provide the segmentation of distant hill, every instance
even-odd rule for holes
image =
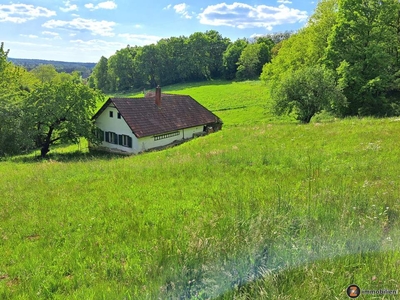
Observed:
[[[8,60],[17,65],[23,66],[25,68],[29,71],[41,64],[50,64],[54,66],[58,72],[62,72],[71,73],[74,71],[79,71],[84,79],[85,78],[89,77],[92,71],[96,64],[97,63],[92,63],[70,62],[57,61],[47,60],[33,59],[29,59],[9,58]]]

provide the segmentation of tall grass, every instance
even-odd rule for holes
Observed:
[[[0,163],[0,299],[298,299],[312,299],[344,298],[347,286],[355,282],[363,289],[399,289],[399,204],[400,151],[397,144],[399,122],[394,119],[354,119],[306,125],[261,122],[235,126],[233,119],[227,119],[228,126],[221,131],[163,151],[128,157],[113,157],[89,153],[77,154],[63,153],[61,148],[50,160],[37,161],[31,156]]]

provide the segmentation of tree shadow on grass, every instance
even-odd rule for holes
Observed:
[[[176,91],[183,90],[191,88],[209,86],[213,86],[217,85],[218,86],[226,85],[230,85],[234,82],[233,81],[221,80],[210,80],[206,81],[195,81],[191,82],[179,83],[172,85],[166,86],[163,90],[166,92],[171,91],[169,90]]]
[[[78,150],[73,152],[67,152],[63,153],[51,152],[43,158],[37,155],[25,156],[21,156],[12,158],[9,160],[13,162],[24,163],[33,163],[46,161],[67,162],[81,162],[97,160],[110,160],[128,157],[125,155],[119,154],[102,151],[95,150],[91,150],[87,152],[83,152]]]

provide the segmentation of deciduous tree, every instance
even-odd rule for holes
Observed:
[[[10,62],[7,61],[8,50],[4,50],[4,44],[2,43],[0,47],[0,157],[16,154],[20,153],[31,148],[33,145],[23,125],[24,117],[24,113],[22,109],[22,105],[30,90],[35,81],[35,78],[23,68],[14,65]]]
[[[346,99],[342,92],[340,87],[335,84],[333,74],[319,66],[309,67],[302,70],[295,71],[284,79],[277,87],[272,94],[274,103],[274,110],[277,115],[295,113],[297,120],[305,123],[309,123],[312,117],[323,110],[333,110],[338,114],[347,104]]]
[[[338,21],[329,38],[329,42],[324,60],[326,66],[337,72],[337,80],[342,82],[345,86],[344,92],[350,103],[346,115],[368,115],[383,116],[393,114],[392,106],[396,100],[387,96],[395,92],[399,96],[399,86],[396,81],[399,68],[398,61],[400,28],[399,24],[400,4],[397,0],[368,0],[364,1],[348,0],[340,0],[338,7]]]
[[[50,150],[50,146],[58,141],[67,142],[78,142],[80,137],[84,137],[90,140],[94,141],[93,130],[93,125],[91,121],[91,117],[96,109],[96,104],[102,97],[99,93],[82,84],[71,81],[45,83],[35,89],[28,97],[24,106],[25,116],[25,122],[30,126],[25,129],[31,133],[35,140],[36,146],[41,148],[41,156],[45,157]]]
[[[252,44],[248,44],[241,54],[238,63],[238,67],[237,71],[236,76],[239,80],[254,79],[259,77],[261,73],[263,65],[269,61],[270,57],[269,51],[269,47],[264,43],[254,43]]]
[[[229,80],[235,79],[238,66],[238,62],[242,52],[246,47],[248,45],[248,41],[245,39],[239,39],[229,45],[223,55],[222,61],[223,63],[224,73],[224,77]]]
[[[106,92],[110,89],[109,83],[108,64],[108,60],[106,57],[102,56],[97,64],[93,70],[93,74],[92,75],[94,83],[94,86],[98,89],[104,92]]]
[[[45,82],[49,82],[53,80],[57,77],[58,73],[53,65],[49,64],[41,64],[30,71],[34,76],[40,80],[40,82],[44,83]]]
[[[307,25],[296,33],[291,35],[288,39],[284,39],[272,50],[274,56],[270,63],[264,65],[262,73],[260,77],[263,81],[272,83],[272,85],[280,82],[289,74],[305,67],[314,66],[320,64],[328,44],[327,40],[332,31],[333,26],[336,24],[337,12],[337,0],[320,0],[314,13],[311,17]]]

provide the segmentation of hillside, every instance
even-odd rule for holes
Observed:
[[[280,123],[289,121],[294,122],[294,118],[286,117],[277,117],[270,112],[268,100],[269,94],[268,90],[265,85],[260,81],[254,81],[236,82],[220,80],[209,81],[196,83],[178,84],[162,87],[162,92],[176,94],[189,95],[198,101],[214,113],[218,115],[224,122],[224,126],[235,126],[247,124],[256,124],[268,122]],[[110,94],[109,97],[143,97],[143,92],[139,93],[132,93]]]
[[[166,150],[127,157],[88,153],[83,142],[79,147],[84,152],[76,152],[77,146],[61,147],[45,161],[37,161],[31,156],[18,157],[0,164],[0,187],[0,246],[0,299],[9,299],[226,299],[345,299],[347,285],[357,284],[363,289],[399,289],[399,212],[400,149],[397,145],[399,119],[360,119],[330,120],[301,126],[291,119],[278,119],[268,111],[267,88],[258,82],[233,83],[225,82],[210,82],[206,84],[177,85],[163,88],[165,92],[188,94],[218,114],[225,123],[221,131]]]
[[[58,72],[72,73],[73,71],[77,71],[81,72],[83,78],[89,77],[92,71],[96,64],[97,63],[91,63],[69,62],[57,61],[47,60],[31,59],[9,58],[8,60],[17,65],[23,66],[25,68],[29,71],[38,66],[42,64],[50,64],[54,66]]]

